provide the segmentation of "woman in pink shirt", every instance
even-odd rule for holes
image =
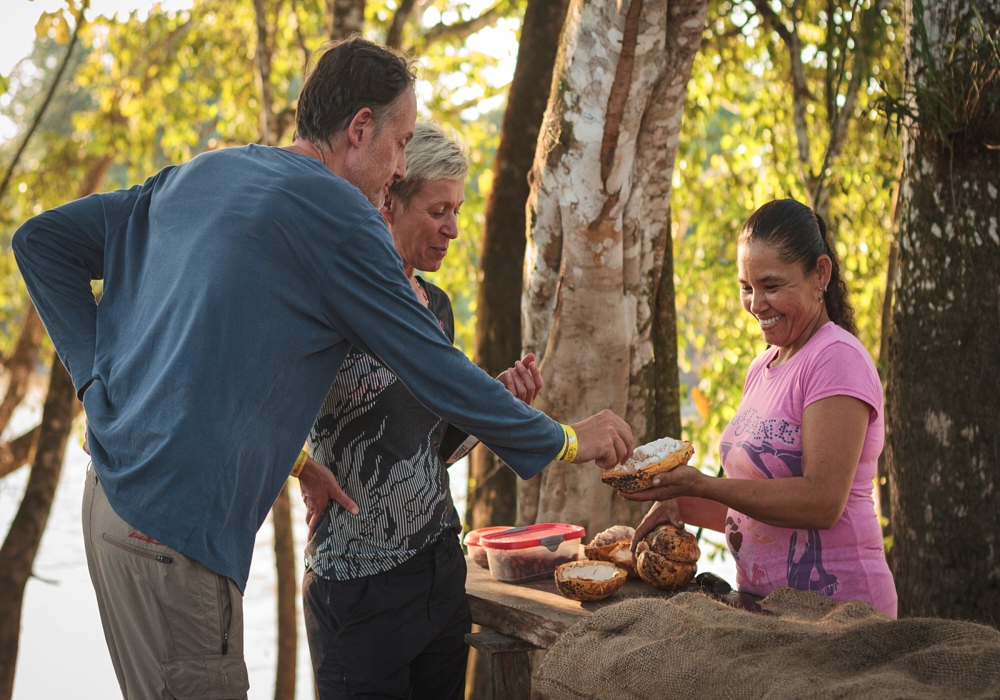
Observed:
[[[860,598],[887,615],[896,617],[897,597],[886,559],[872,497],[873,480],[884,439],[882,387],[872,359],[859,341],[834,251],[827,241],[824,221],[810,209],[794,200],[776,200],[762,206],[745,222],[738,239],[738,267],[743,307],[756,318],[770,347],[751,363],[738,412],[723,433],[719,455],[727,478],[713,478],[688,465],[660,475],[653,488],[625,498],[657,501],[636,532],[635,543],[661,522],[686,523],[723,532],[736,564],[739,590],[761,596],[783,586],[812,591],[836,600]]]

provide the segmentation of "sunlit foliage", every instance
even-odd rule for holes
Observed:
[[[808,203],[807,187],[798,156],[799,144],[793,120],[792,84],[788,47],[764,21],[753,3],[721,0],[712,4],[702,50],[695,64],[689,87],[673,194],[674,246],[681,367],[692,402],[684,426],[703,464],[717,464],[717,441],[722,430],[736,412],[749,362],[765,348],[757,322],[742,309],[738,294],[735,239],[740,226],[753,210],[773,198],[791,197]],[[878,355],[881,309],[891,228],[891,203],[898,175],[899,143],[885,131],[872,106],[878,94],[877,80],[891,76],[900,66],[902,32],[896,21],[898,7],[880,12],[880,24],[841,155],[827,166],[829,223],[857,316],[860,338],[876,359]],[[842,103],[843,88],[856,64],[846,61],[843,84],[829,83],[827,67],[855,47],[845,28],[854,21],[854,33],[872,2],[794,2],[808,91],[806,112],[811,170],[819,172],[830,137],[828,107]],[[839,39],[829,37],[832,23]]]
[[[82,184],[106,158],[110,159],[98,189],[107,190],[140,182],[168,164],[183,162],[206,150],[254,142],[260,138],[260,93],[255,58],[257,36],[253,4],[223,0],[195,0],[189,10],[165,12],[160,9],[111,18],[99,16],[84,25],[68,76],[20,165],[9,192],[0,205],[0,232],[8,239],[19,223],[32,215],[77,197]],[[402,36],[403,48],[418,56],[421,66],[417,88],[421,117],[451,125],[469,148],[471,162],[466,201],[460,217],[460,237],[434,280],[449,292],[456,306],[458,345],[472,352],[479,244],[502,103],[510,70],[482,48],[492,42],[515,50],[521,7],[512,1],[470,40],[462,24],[476,18],[489,4],[440,0],[422,5],[419,16],[410,17]],[[280,146],[292,141],[294,106],[308,60],[325,44],[326,1],[300,0],[290,3],[270,3],[273,109],[271,125]],[[65,51],[76,5],[41,16],[34,53],[4,79],[0,112],[23,130],[39,107],[45,89]],[[395,2],[367,2],[366,35],[381,42],[396,10]],[[15,274],[0,292],[0,333],[22,309],[23,290]],[[0,162],[5,164],[13,154],[15,139],[0,147]]]
[[[677,297],[682,369],[692,401],[685,429],[699,444],[698,455],[714,463],[715,438],[734,413],[749,360],[763,348],[756,322],[741,309],[737,293],[734,239],[739,226],[754,208],[771,198],[787,196],[809,201],[794,122],[789,48],[752,2],[715,0],[690,84],[673,194]],[[112,160],[100,189],[132,185],[168,164],[184,161],[205,150],[256,141],[260,136],[259,91],[255,66],[256,34],[252,3],[199,0],[189,10],[95,19],[83,28],[70,82],[60,91],[0,207],[0,231],[7,236],[28,216],[78,196],[81,184],[104,157]],[[439,0],[429,3],[405,26],[401,45],[418,53],[422,66],[418,90],[421,116],[450,124],[469,147],[471,166],[460,222],[461,235],[434,280],[450,293],[456,306],[458,345],[471,352],[478,270],[478,251],[507,76],[497,57],[482,50],[484,43],[515,36],[522,7],[512,2],[492,25],[471,37],[443,32],[435,42],[425,38],[431,29],[476,18],[488,4]],[[830,223],[855,305],[862,340],[877,357],[880,313],[899,145],[871,109],[881,81],[899,85],[900,50],[899,7],[884,8],[869,47],[870,57],[841,155],[829,164],[826,180]],[[819,172],[830,137],[829,110],[842,102],[864,13],[872,10],[872,0],[802,1],[789,8],[773,2],[768,6],[789,24],[793,11],[808,88],[806,116],[811,172]],[[273,125],[283,144],[291,141],[294,104],[305,64],[324,42],[326,2],[297,0],[273,15]],[[43,17],[34,51],[9,77],[0,111],[22,127],[38,107],[44,88],[64,50],[71,14],[68,10]],[[23,293],[16,275],[4,274],[0,295],[0,336],[20,310]],[[381,41],[397,8],[392,0],[367,2],[366,32]],[[14,144],[8,143],[0,151],[5,162]],[[831,85],[829,68],[843,79]],[[2,271],[13,271],[11,260],[4,258]]]

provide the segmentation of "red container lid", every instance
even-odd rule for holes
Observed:
[[[529,526],[513,528],[500,532],[484,535],[480,538],[479,545],[488,549],[513,550],[524,549],[539,546],[543,546],[554,552],[563,541],[575,539],[583,539],[586,530],[580,526],[562,523],[541,523]]]
[[[482,536],[487,534],[500,532],[507,530],[512,529],[512,526],[505,525],[503,526],[491,526],[472,530],[465,535],[464,542],[467,545],[478,545]]]

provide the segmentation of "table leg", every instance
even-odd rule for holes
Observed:
[[[486,656],[489,660],[491,671],[493,694],[493,700],[529,700],[531,692],[531,667],[527,652],[538,648],[533,645],[516,638],[494,632],[466,633],[466,641],[480,653]]]
[[[491,657],[492,683],[494,700],[529,700],[531,691],[531,668],[527,652],[519,652],[497,653]]]

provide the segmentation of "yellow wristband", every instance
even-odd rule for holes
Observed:
[[[295,462],[289,476],[297,478],[301,473],[308,457],[308,452],[304,449],[302,449]]]
[[[557,457],[557,460],[567,462],[573,462],[577,456],[578,450],[578,438],[575,430],[569,425],[561,424],[565,434],[565,441],[563,449]]]

